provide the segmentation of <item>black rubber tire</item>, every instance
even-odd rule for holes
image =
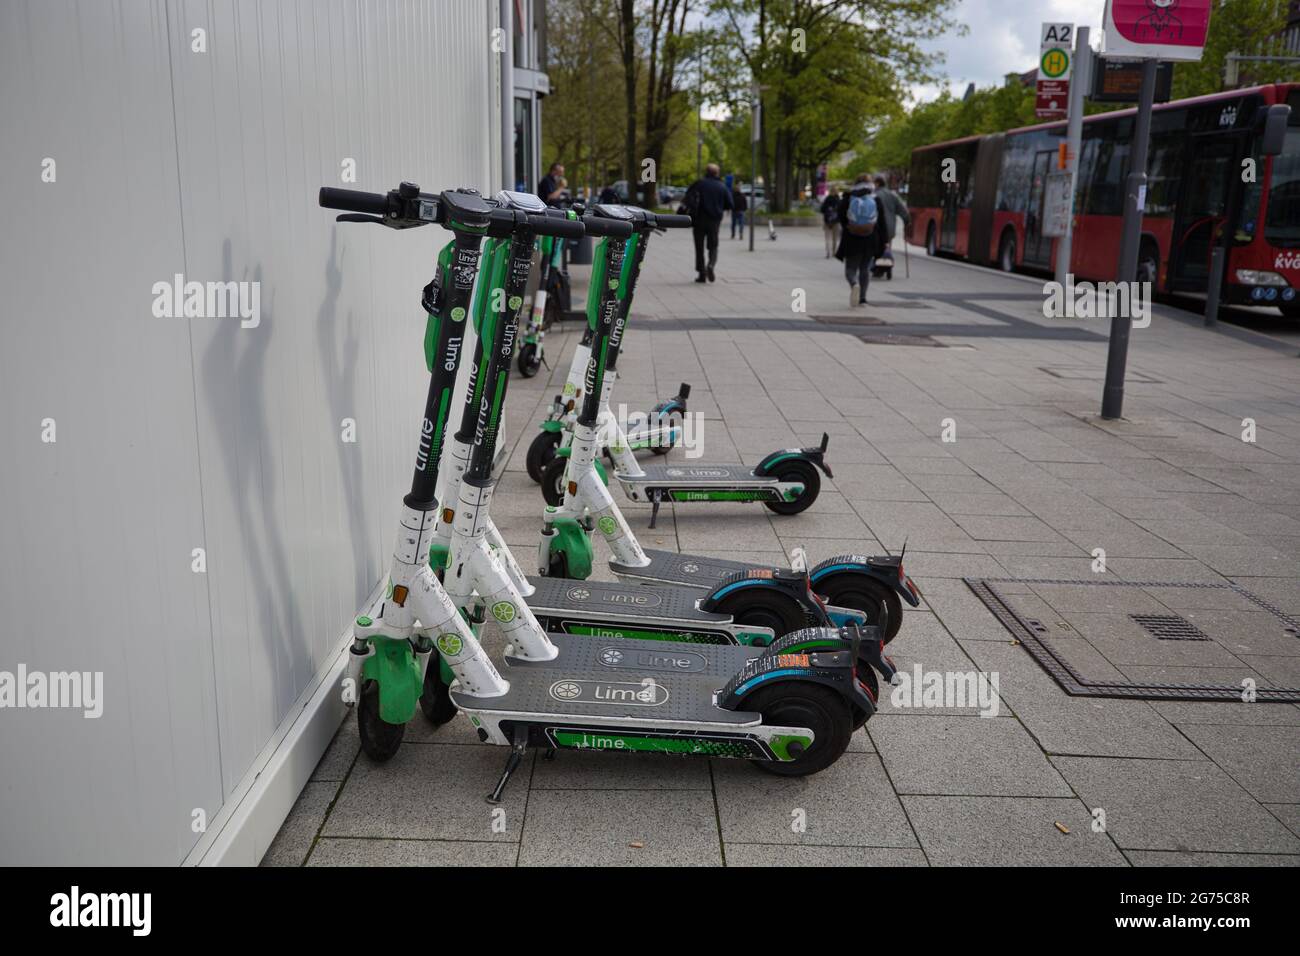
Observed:
[[[680,412],[671,412],[667,417],[668,423],[670,427],[675,427],[680,431],[682,425],[683,419]],[[670,451],[673,446],[672,444],[664,445],[656,444],[651,446],[651,451],[657,455],[665,455]]]
[[[771,627],[778,638],[788,633],[808,626],[806,612],[790,597],[765,588],[749,587],[741,589],[718,604],[717,612],[731,615],[736,623],[753,627]]]
[[[565,469],[568,461],[568,457],[554,457],[544,468],[541,482],[542,492],[547,505],[558,507],[564,502],[564,479]]]
[[[426,672],[419,704],[422,711],[431,724],[436,727],[445,724],[455,716],[459,710],[449,697],[449,686],[442,681],[438,654],[436,650],[431,656]]]
[[[873,697],[879,706],[879,679],[874,669],[864,661],[859,661],[855,668],[856,675],[870,690]],[[855,705],[851,707],[853,718],[852,731],[856,732],[873,716]]]
[[[830,766],[846,751],[853,731],[853,716],[849,704],[836,692],[825,686],[801,681],[783,681],[775,685],[756,691],[741,704],[743,710],[760,712],[765,724],[807,727],[813,731],[815,739],[811,747],[791,762],[754,761],[760,768],[775,775],[789,777],[810,775]]]
[[[373,761],[382,763],[390,759],[397,751],[404,735],[405,724],[390,724],[382,720],[379,714],[379,686],[376,680],[364,680],[357,706],[358,710],[357,717],[361,748]]]
[[[938,250],[937,241],[937,230],[935,225],[932,221],[928,227],[926,235],[925,248],[927,256],[935,256]]]
[[[1000,271],[1008,273],[1013,272],[1015,268],[1016,241],[1013,233],[1005,232],[1002,237],[999,246],[997,265]]]
[[[548,556],[548,564],[545,576],[547,577],[564,579],[569,577],[567,557],[561,553],[551,552]]]
[[[802,512],[814,503],[820,491],[820,478],[817,468],[810,462],[798,458],[781,464],[774,472],[769,472],[769,476],[785,482],[798,482],[804,484],[804,491],[794,501],[770,501],[764,502],[767,508],[776,513],[784,515],[794,515]]]
[[[518,356],[517,367],[522,377],[527,378],[534,377],[541,368],[541,362],[538,356],[537,346],[533,343],[525,343],[521,348]]]
[[[543,331],[550,330],[556,323],[561,321],[563,317],[563,310],[560,298],[560,290],[557,282],[548,294],[543,313],[541,327]]]
[[[561,442],[561,433],[552,431],[541,431],[530,444],[526,458],[526,469],[529,476],[533,481],[538,482],[542,480],[544,470],[548,463],[555,458],[555,453]]]
[[[1157,289],[1159,270],[1159,257],[1158,248],[1149,241],[1143,241],[1140,245],[1136,276],[1138,282],[1150,282],[1153,294]]]
[[[817,585],[817,590],[828,604],[866,612],[868,624],[876,624],[880,619],[880,611],[883,606],[887,617],[887,624],[884,636],[887,645],[899,632],[902,622],[902,603],[897,593],[883,584],[861,575],[842,574],[833,576],[825,585]]]

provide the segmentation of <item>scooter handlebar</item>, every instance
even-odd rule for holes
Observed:
[[[529,227],[536,235],[546,235],[564,238],[580,238],[584,235],[583,221],[546,215],[529,215],[528,220]]]
[[[654,214],[654,225],[658,228],[687,228],[692,226],[693,222],[692,217],[688,215],[666,214]]]
[[[632,234],[633,224],[629,221],[613,219],[588,215],[583,217],[580,221],[585,230],[586,235],[597,237],[627,238]]]
[[[384,216],[388,211],[388,196],[384,194],[322,186],[319,192],[319,206],[351,212]]]

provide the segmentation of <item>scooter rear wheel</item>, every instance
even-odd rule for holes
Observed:
[[[820,684],[788,681],[757,691],[741,705],[745,710],[760,712],[764,724],[807,727],[812,730],[815,738],[813,744],[791,761],[754,761],[761,769],[778,776],[803,776],[813,774],[833,764],[847,749],[853,729],[853,715],[847,702],[833,690]]]
[[[792,501],[770,501],[764,502],[767,508],[779,514],[792,515],[800,513],[812,505],[820,491],[820,477],[815,467],[808,461],[796,459],[785,463],[769,475],[779,481],[803,484],[803,491]]]
[[[681,435],[683,427],[683,417],[680,412],[672,412],[667,417],[667,425],[674,430],[676,434]],[[674,446],[676,442],[669,442],[665,443],[657,443],[650,446],[650,450],[657,455],[666,455]]]
[[[358,702],[358,725],[361,747],[368,757],[377,762],[385,762],[396,753],[404,736],[405,724],[389,724],[381,719],[379,712],[379,683],[374,680],[365,680],[362,686]]]
[[[561,436],[559,432],[551,431],[541,431],[531,442],[526,458],[526,470],[532,480],[536,482],[542,482],[544,469],[555,457],[555,453],[561,442]]]
[[[828,604],[860,611],[866,614],[868,624],[878,624],[883,616],[887,622],[884,635],[886,644],[892,641],[899,632],[902,622],[902,604],[897,594],[883,585],[859,575],[855,576],[836,575],[826,584],[817,586],[818,593],[822,594]]]
[[[750,587],[743,589],[719,602],[717,612],[731,615],[736,624],[754,627],[771,627],[777,638],[808,625],[806,613],[791,599],[771,592]]]

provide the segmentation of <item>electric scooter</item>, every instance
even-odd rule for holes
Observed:
[[[474,621],[483,621],[490,603],[482,597],[502,591],[504,572],[545,630],[581,635],[764,646],[788,632],[812,626],[842,626],[867,623],[863,612],[826,605],[809,586],[805,559],[790,570],[776,569],[750,577],[743,586],[720,586],[713,594],[667,586],[560,580],[553,577],[525,578],[486,509],[482,511],[483,537],[501,567],[482,558],[467,565],[449,565],[462,486],[474,448],[478,411],[493,380],[487,366],[492,356],[513,344],[503,339],[508,331],[493,303],[513,304],[512,278],[530,269],[528,260],[511,258],[519,248],[507,238],[488,238],[464,338],[474,338],[473,358],[466,364],[470,374],[459,377],[452,407],[463,409],[459,430],[449,439],[440,470],[436,497],[444,503],[433,532],[428,559],[441,578],[454,603]],[[631,223],[620,219],[590,215],[581,220],[585,233],[597,236],[631,236]],[[530,196],[504,193],[495,197],[502,205],[534,212],[546,209]],[[604,280],[604,268],[599,266],[596,285],[602,297],[618,298]],[[874,676],[868,666],[863,679],[875,694]],[[426,363],[432,371],[436,361],[426,353]],[[671,224],[688,225],[686,216]],[[468,356],[471,346],[465,344],[460,351]],[[575,576],[586,579],[590,567]],[[597,300],[598,313],[605,307]]]
[[[564,242],[549,236],[538,238],[540,261],[537,285],[529,312],[529,319],[518,354],[517,366],[520,374],[527,378],[535,376],[545,362],[543,346],[545,334],[569,309],[569,283],[563,269]]]
[[[543,482],[546,467],[558,457],[566,457],[574,421],[584,393],[584,379],[595,329],[595,303],[589,300],[582,340],[575,348],[561,393],[557,394],[540,426],[541,430],[529,446],[525,463],[528,474],[535,482]],[[683,437],[682,425],[690,392],[689,383],[681,383],[677,394],[659,402],[648,412],[629,419],[627,431],[607,407],[603,408],[600,422],[601,446],[610,458],[647,449],[658,455],[666,454]],[[596,466],[603,476],[608,474],[599,460]],[[593,282],[591,295],[597,295]],[[576,206],[579,213],[584,207]]]
[[[635,207],[596,206],[597,216],[630,220],[639,239],[627,281],[618,283],[625,296],[614,327],[593,342],[582,409],[574,426],[573,440],[563,477],[564,496],[562,504],[546,506],[538,562],[541,574],[557,578],[586,578],[594,562],[592,534],[599,531],[612,551],[611,569],[623,580],[671,585],[704,591],[707,596],[700,606],[710,609],[737,599],[738,592],[772,576],[772,568],[735,561],[642,548],[596,469],[599,410],[607,405],[614,377],[605,374],[616,366],[631,299],[650,234],[665,218]],[[901,629],[903,600],[913,607],[920,605],[920,592],[903,570],[903,554],[878,556],[847,554],[824,560],[807,571],[810,591],[831,606],[865,613],[867,622],[880,627],[887,644]],[[611,260],[618,251],[612,244],[603,241],[597,249],[592,275],[622,274],[622,264]]]
[[[829,437],[824,433],[818,447],[783,449],[767,455],[758,465],[678,463],[642,465],[633,454],[629,442],[610,426],[614,420],[608,396],[616,379],[616,369],[606,368],[607,392],[599,397],[597,441],[597,456],[608,454],[614,465],[614,477],[631,500],[652,504],[650,527],[655,529],[661,502],[761,502],[778,514],[797,515],[812,505],[821,490],[818,470],[833,477],[825,458]],[[542,467],[541,485],[547,505],[558,506],[564,498],[566,459],[570,453],[575,416],[561,419],[567,429],[550,462]],[[620,298],[626,323],[649,231],[639,227],[630,243],[621,280]],[[676,405],[664,409],[670,427],[678,433],[685,410],[685,396],[681,396],[680,411]],[[566,391],[574,391],[576,403],[583,395],[581,381],[572,365]],[[575,363],[590,353],[590,349],[575,354]],[[598,460],[597,469],[604,481],[605,473]]]
[[[346,211],[339,221],[379,223],[399,230],[437,222],[454,233],[424,300],[435,354],[411,490],[405,498],[387,593],[376,615],[357,618],[347,676],[359,684],[358,719],[363,750],[375,760],[392,757],[414,712],[416,687],[429,696],[430,658],[436,651],[450,670],[452,682],[431,681],[445,701],[420,701],[435,722],[463,709],[483,742],[511,747],[504,770],[488,801],[496,804],[529,746],[656,752],[747,758],[779,775],[804,776],[829,766],[845,752],[858,712],[870,717],[876,705],[856,675],[862,642],[881,643],[877,628],[811,629],[787,635],[766,648],[625,640],[610,642],[542,632],[519,595],[507,586],[491,608],[506,637],[505,673],[499,673],[438,579],[426,557],[438,506],[432,496],[461,348],[462,325],[468,314],[483,236],[513,240],[511,259],[529,258],[536,234],[572,235],[582,224],[526,211],[517,193],[489,202],[471,190],[425,193],[407,182],[384,195],[322,187],[320,205]],[[489,354],[470,461],[462,479],[447,574],[461,564],[493,563],[482,521],[495,484],[492,461],[517,330],[519,303],[510,296],[500,317],[502,346]],[[507,286],[521,299],[528,272],[511,276]],[[612,298],[606,324],[618,309]]]

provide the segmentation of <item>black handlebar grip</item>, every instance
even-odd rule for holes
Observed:
[[[625,238],[631,235],[633,230],[633,225],[631,221],[592,216],[587,216],[580,220],[587,235],[595,237],[604,237]]]
[[[584,233],[582,222],[578,220],[573,220],[545,215],[529,215],[528,223],[533,232],[539,235],[547,235],[565,238],[580,238]]]
[[[319,194],[319,205],[322,207],[383,216],[388,213],[388,198],[386,194],[373,193],[330,187],[321,187]]]
[[[692,217],[688,215],[664,214],[655,214],[655,225],[659,228],[684,228],[692,226],[693,222]]]

